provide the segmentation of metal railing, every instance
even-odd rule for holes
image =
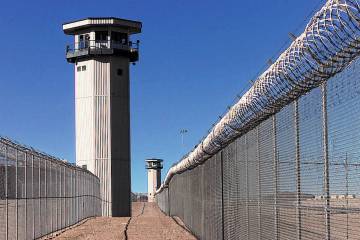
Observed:
[[[101,215],[100,183],[98,178],[87,170],[75,166],[41,152],[17,143],[6,138],[0,137],[0,239],[8,240],[13,239],[19,240],[26,239],[35,239],[50,233],[64,228],[74,224],[88,217]]]
[[[87,51],[92,50],[98,50],[98,51],[111,49],[124,50],[134,52],[138,51],[139,49],[140,42],[138,41],[134,42],[130,41],[126,42],[121,41],[105,40],[86,40],[82,41],[73,43],[75,44],[67,45],[66,48],[66,54],[75,54],[75,53]]]

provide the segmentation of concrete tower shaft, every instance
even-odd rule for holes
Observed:
[[[129,63],[138,61],[138,42],[134,43],[129,40],[129,34],[141,33],[141,23],[117,18],[89,18],[81,20],[63,24],[64,34],[74,35],[74,43],[66,48],[66,60],[75,65],[75,104],[76,126],[76,163],[92,172],[100,178],[101,190],[101,196],[103,200],[102,211],[103,216],[131,216],[131,210],[130,194],[131,190],[130,161],[130,120]]]

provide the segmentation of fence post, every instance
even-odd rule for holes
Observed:
[[[8,240],[8,152],[8,147],[9,146],[5,145],[5,202],[6,206],[5,213],[6,211],[5,227],[6,229],[5,228],[6,233],[5,234],[6,240]]]
[[[249,204],[250,200],[249,187],[249,164],[247,146],[247,134],[246,134],[242,137],[244,137],[245,153],[245,160],[246,178],[246,203],[247,219],[246,223],[247,227],[247,239],[249,240],[250,230],[250,218],[249,213],[250,215]]]
[[[38,182],[38,187],[39,185],[38,192],[39,200],[38,198],[39,215],[38,214],[39,221],[39,228],[40,234],[39,234],[41,237],[42,233],[41,218],[42,214],[40,213],[42,212],[41,205],[41,160],[38,156],[37,160],[38,162],[38,175],[39,173]],[[38,235],[37,237],[39,237]]]
[[[169,183],[167,188],[168,202],[168,215],[171,216],[171,210],[170,195],[170,185]]]
[[[75,171],[72,167],[71,172],[71,188],[70,193],[71,197],[70,204],[70,212],[71,212],[70,216],[71,216],[70,220],[71,224],[74,224],[74,215],[75,217],[74,209],[75,211],[74,202],[74,192],[75,188],[74,184],[75,182],[75,178],[74,173]]]
[[[301,168],[300,157],[300,153],[299,124],[299,117],[298,100],[294,100],[294,117],[295,137],[295,152],[296,172],[296,185],[297,189],[296,193],[296,207],[297,227],[297,236],[299,240],[301,239],[301,208],[300,210],[301,204]]]
[[[65,228],[67,224],[66,222],[67,216],[66,212],[67,210],[67,206],[66,189],[66,170],[67,170],[65,165],[63,165],[63,225]]]
[[[15,149],[16,153],[15,154],[15,180],[15,212],[15,238],[18,239],[18,183],[19,179],[18,178],[18,151],[19,150]]]
[[[328,148],[328,125],[327,104],[327,83],[325,82],[321,85],[322,95],[322,106],[323,130],[322,128],[323,134],[323,148],[324,172],[324,182],[325,202],[325,216],[326,224],[325,222],[326,228],[326,240],[330,240],[331,237],[330,232],[330,194],[329,169]]]
[[[33,226],[31,227],[33,227],[32,231],[33,237],[34,240],[35,238],[35,207],[34,190],[34,156],[32,153],[31,157],[32,171],[32,185],[31,183],[32,189],[32,212],[33,222],[32,220]]]
[[[274,114],[272,118],[273,130],[273,146],[274,174],[275,189],[274,194],[274,211],[275,215],[274,216],[275,220],[274,223],[275,239],[279,239],[278,219],[277,199],[278,195],[278,159],[277,140],[277,136],[276,119],[276,115]]]
[[[221,177],[221,207],[222,215],[221,213],[222,223],[222,240],[226,239],[223,237],[225,236],[224,231],[224,183],[223,179],[224,181],[223,160],[223,150],[221,150],[220,155],[220,160]]]
[[[50,159],[49,164],[50,164],[49,173],[50,189],[50,204],[51,202],[50,207],[50,225],[52,233],[54,231],[53,222],[53,207],[54,209],[53,202],[54,202],[52,188],[53,190],[53,186],[52,182],[53,180],[52,171],[53,167],[52,166],[52,162]]]
[[[62,209],[63,207],[62,218],[63,218],[62,221],[63,227],[66,227],[66,179],[65,181],[66,175],[66,169],[64,165],[63,166],[63,177],[62,181],[63,183],[62,192],[63,190],[62,199]]]
[[[44,171],[44,176],[45,174],[44,179],[45,177],[44,188],[45,188],[44,191],[45,197],[44,195],[45,200],[44,198],[45,204],[45,213],[46,215],[45,220],[46,228],[45,226],[46,232],[46,233],[50,232],[48,230],[49,226],[48,228],[48,218],[49,214],[48,209],[48,200],[47,189],[48,191],[47,184],[47,160],[49,159],[45,158],[44,159],[44,164],[45,162]]]
[[[261,223],[261,176],[260,165],[261,167],[260,158],[260,145],[259,134],[259,130],[260,126],[257,126],[256,129],[256,136],[257,154],[257,160],[258,168],[257,170],[258,174],[257,178],[258,176],[258,217],[259,235],[258,234],[260,240],[261,238],[261,234],[262,230]]]
[[[25,227],[24,225],[25,229],[24,231],[25,233],[25,238],[27,238],[27,207],[28,202],[27,197],[28,199],[27,192],[27,163],[28,165],[27,160],[28,153],[26,152],[25,151],[24,168],[24,175],[25,175],[24,179],[24,183],[25,187],[24,186],[25,192],[24,190],[25,205],[24,203],[25,212],[24,216],[25,220]]]
[[[76,175],[75,173],[76,179],[76,190],[75,188],[76,196],[76,222],[78,222],[79,214],[79,206],[78,201],[79,203],[78,195],[79,191],[78,184],[78,170],[76,170]]]
[[[54,194],[55,196],[54,201],[55,199],[54,204],[56,209],[55,212],[56,213],[55,216],[55,229],[54,229],[55,231],[58,230],[58,199],[58,170],[59,172],[57,165],[57,163],[54,163],[53,167],[54,167],[55,180],[54,189]]]

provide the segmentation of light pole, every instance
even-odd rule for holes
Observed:
[[[184,135],[189,132],[188,131],[187,129],[182,129],[180,130],[181,138],[182,145],[184,148]]]

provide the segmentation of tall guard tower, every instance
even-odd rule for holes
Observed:
[[[101,183],[102,211],[103,216],[131,216],[131,208],[130,143],[130,137],[129,74],[129,64],[137,61],[139,56],[138,49],[139,42],[131,42],[129,38],[131,34],[141,33],[142,22],[133,21],[110,17],[112,18],[89,18],[63,24],[63,30],[65,34],[74,36],[74,43],[66,48],[66,60],[75,65],[75,98],[76,132],[76,164],[88,169],[99,177]]]
[[[161,170],[163,167],[162,163],[163,161],[162,159],[152,158],[146,160],[146,168],[148,172],[148,202],[155,202],[155,194],[156,190],[160,187],[161,183]]]

